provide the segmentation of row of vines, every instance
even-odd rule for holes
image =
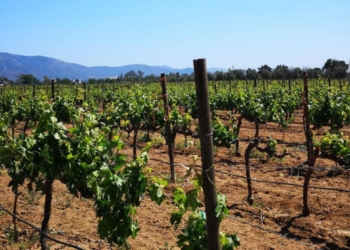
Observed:
[[[108,240],[110,244],[126,245],[129,237],[135,237],[140,229],[134,215],[142,197],[148,194],[155,203],[160,204],[167,198],[163,190],[169,181],[153,176],[147,165],[151,141],[138,153],[137,140],[140,131],[149,137],[150,133],[159,133],[174,145],[177,134],[199,139],[198,110],[194,83],[175,83],[167,85],[167,97],[169,106],[164,108],[162,89],[159,83],[144,84],[41,86],[26,86],[4,87],[0,89],[0,167],[6,169],[11,179],[9,184],[14,194],[14,215],[20,186],[45,194],[44,215],[41,227],[41,241],[42,249],[48,249],[47,236],[53,196],[52,185],[57,180],[65,184],[70,192],[78,196],[94,199],[100,237]],[[235,156],[240,156],[240,129],[244,121],[254,122],[256,128],[245,151],[245,158],[248,192],[247,201],[253,204],[252,186],[250,178],[249,155],[252,150],[256,149],[270,156],[282,158],[293,155],[286,150],[277,153],[277,141],[272,138],[263,141],[259,133],[259,125],[274,122],[282,129],[287,129],[293,121],[295,113],[307,110],[308,117],[304,118],[315,128],[326,128],[330,131],[319,140],[314,139],[311,133],[306,132],[306,137],[311,137],[312,142],[309,150],[312,156],[305,164],[313,166],[310,159],[323,158],[331,159],[345,167],[350,165],[350,141],[342,134],[341,129],[350,123],[350,96],[347,90],[348,86],[337,81],[330,83],[318,80],[308,83],[309,90],[306,97],[302,80],[290,83],[272,82],[213,82],[209,84],[210,104],[214,145],[218,147],[235,148]],[[199,196],[202,186],[202,176],[192,168],[195,172],[193,179],[194,188],[188,193],[179,187],[174,189],[172,199],[178,210],[171,215],[170,221],[177,229],[184,216],[188,215],[187,224],[178,237],[178,245],[184,249],[206,249],[207,237],[205,227],[205,216],[199,209],[201,202]],[[126,156],[120,153],[125,144],[121,138],[121,134],[126,132],[133,141],[133,159],[129,162]],[[229,235],[222,233],[220,237],[222,249],[234,249],[240,244],[237,235]],[[218,204],[215,211],[220,222],[228,213],[225,196],[217,193]],[[303,214],[310,215],[305,198]],[[171,130],[166,132],[166,123],[170,124]],[[12,221],[16,230],[16,218]],[[263,142],[266,146],[258,146]]]

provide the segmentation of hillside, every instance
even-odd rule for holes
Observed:
[[[139,70],[143,71],[146,76],[152,74],[159,75],[162,73],[168,74],[172,72],[174,73],[178,72],[181,74],[185,73],[190,74],[194,71],[192,68],[177,69],[166,66],[152,66],[141,64],[135,64],[115,67],[99,66],[89,67],[73,63],[69,63],[58,59],[41,56],[26,56],[0,52],[0,76],[15,80],[19,74],[31,74],[40,80],[45,76],[49,78],[60,78],[79,79],[100,78],[115,77],[130,71],[138,72]],[[216,68],[208,71],[214,71],[219,70]]]

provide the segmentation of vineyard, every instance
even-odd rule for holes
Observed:
[[[215,214],[220,225],[220,244],[222,249],[350,249],[350,101],[349,82],[342,80],[307,79],[307,75],[301,80],[272,81],[268,80],[209,82],[208,87],[212,133],[204,136],[199,125],[199,111],[195,82],[165,83],[166,79],[162,76],[160,83],[146,84],[105,84],[10,86],[0,87],[0,185],[1,189],[0,212],[0,249],[171,249],[204,249],[208,243],[206,228],[206,203],[202,188],[206,175],[215,174],[216,201]],[[213,138],[214,166],[202,172],[202,149],[201,139],[206,136]]]

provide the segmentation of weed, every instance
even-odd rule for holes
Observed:
[[[36,126],[35,122],[33,121],[29,121],[28,123],[28,127],[26,128],[30,129],[34,129]]]
[[[149,142],[151,141],[151,137],[149,132],[148,131],[144,131],[142,135],[140,134],[138,137],[138,142]]]
[[[23,243],[22,243],[19,245],[19,249],[27,249],[28,248],[27,244]]]
[[[253,201],[252,207],[257,208],[259,208],[263,206],[263,204],[264,203],[260,202]]]
[[[38,205],[40,199],[42,195],[40,195],[42,194],[33,190],[28,190],[27,195],[26,194],[25,198],[30,205]]]
[[[186,139],[184,141],[184,147],[189,148],[190,148],[194,145],[194,141]]]
[[[174,145],[176,149],[181,149],[182,147],[182,143],[176,142],[175,145]]]
[[[159,248],[159,250],[173,250],[174,248],[169,246],[169,243],[167,242],[164,243],[164,248]]]
[[[9,226],[9,227],[4,228],[4,232],[6,236],[6,238],[10,243],[11,244],[15,242],[16,237],[16,233],[13,226]]]
[[[264,157],[264,153],[260,152],[256,149],[254,148],[250,153],[249,158],[254,159],[258,159],[258,161],[262,160]]]
[[[74,196],[73,195],[70,195],[65,197],[66,198],[65,203],[65,207],[68,208],[72,205]]]
[[[153,145],[158,146],[164,144],[164,138],[161,136],[155,135],[152,140]]]

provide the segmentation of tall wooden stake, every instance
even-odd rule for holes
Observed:
[[[52,101],[54,101],[55,95],[55,80],[51,80],[51,95]]]
[[[200,139],[202,163],[202,169],[203,185],[205,205],[208,241],[208,250],[219,250],[220,246],[219,237],[219,222],[215,212],[215,209],[217,205],[217,196],[215,182],[214,162],[213,145],[213,135],[211,123],[211,117],[209,101],[208,84],[206,64],[206,59],[198,59],[193,61],[194,65],[195,79],[197,99],[198,114],[200,133]]]
[[[304,80],[304,101],[303,99],[304,111],[303,122],[306,139],[307,149],[307,153],[308,165],[309,167],[307,172],[305,176],[304,175],[303,196],[303,208],[302,212],[303,216],[307,216],[310,215],[310,209],[308,205],[308,194],[309,184],[313,170],[314,164],[315,166],[316,157],[314,154],[313,147],[313,143],[309,120],[308,105],[309,100],[308,91],[308,78],[306,73],[305,72],[303,76]]]
[[[173,182],[177,181],[176,180],[174,164],[174,155],[172,138],[171,134],[172,134],[170,126],[169,116],[168,99],[166,87],[166,80],[165,75],[163,72],[161,75],[161,81],[162,93],[164,104],[164,113],[166,121],[165,123],[166,137],[167,142],[168,146],[168,150],[170,165],[170,169],[171,175],[170,180]]]
[[[84,96],[84,101],[86,101],[87,97],[86,88],[86,84],[87,83],[83,82]]]

